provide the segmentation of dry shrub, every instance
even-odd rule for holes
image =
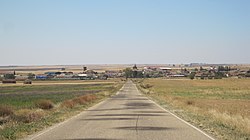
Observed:
[[[73,99],[74,102],[79,104],[82,105],[86,104],[87,103],[85,99],[80,97]]]
[[[77,103],[71,100],[68,100],[64,101],[61,105],[62,107],[69,108],[73,108],[76,104]]]
[[[11,107],[9,106],[0,106],[0,117],[4,117],[9,116],[13,114],[13,111]]]
[[[189,105],[193,105],[194,103],[194,101],[190,100],[186,101],[186,104]]]
[[[16,121],[20,122],[28,123],[36,121],[40,119],[44,116],[44,114],[42,110],[32,111],[34,110],[24,109],[20,109],[22,110],[18,110],[17,113],[16,111],[14,116],[15,120],[18,120]]]
[[[91,102],[97,99],[96,95],[95,95],[87,94],[89,95],[84,95],[73,99],[71,100],[67,100],[63,102],[62,101],[61,107],[69,108],[73,108],[76,104],[84,105],[88,103],[89,102]]]
[[[36,102],[36,106],[39,108],[44,109],[52,109],[53,107],[53,102],[50,100],[39,100]]]
[[[78,98],[87,102],[90,102],[97,99],[96,95],[87,94],[89,95],[85,95],[78,97]]]
[[[12,115],[10,116],[4,116],[0,117],[0,131],[1,129],[1,125],[3,125],[3,124],[8,122],[12,119]]]
[[[147,84],[146,83],[145,88],[152,88],[153,86],[154,85]]]
[[[141,84],[141,87],[145,89],[148,89],[153,87],[153,85],[149,84]]]

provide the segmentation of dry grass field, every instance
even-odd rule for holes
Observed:
[[[104,80],[46,80],[42,81],[41,79],[41,81],[37,80],[32,81],[32,84],[31,85],[27,84],[23,84],[23,81],[17,81],[17,83],[15,84],[4,84],[0,83],[0,87],[13,86],[24,86],[41,85],[79,85],[84,84],[82,85],[86,84],[84,85],[91,84],[112,84],[117,82],[121,80],[119,79],[112,78],[114,79]]]
[[[182,117],[186,120],[192,123],[206,131],[213,134],[219,139],[232,139],[236,140],[241,139],[250,139],[250,79],[233,79],[211,80],[177,80],[155,79],[146,79],[142,81],[137,81],[139,86],[142,91],[155,100],[175,113]]]

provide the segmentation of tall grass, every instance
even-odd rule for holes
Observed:
[[[70,100],[65,100],[67,101],[62,102],[61,106],[67,108],[72,108],[76,106],[77,105],[85,105],[90,103],[96,100],[97,100],[97,96],[95,95],[88,94],[86,95],[80,96]]]
[[[51,109],[55,106],[53,105],[54,103],[50,100],[41,99],[41,100],[36,101],[36,103],[35,103],[38,108],[45,109]]]
[[[2,117],[9,116],[13,114],[13,110],[12,107],[4,105],[0,105],[0,117]]]
[[[14,115],[14,119],[19,122],[28,123],[30,123],[38,120],[42,118],[45,114],[43,110],[35,110],[25,109],[21,109],[17,111],[16,111]]]

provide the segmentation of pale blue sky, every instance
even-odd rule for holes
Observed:
[[[16,0],[0,0],[0,65],[34,65],[57,64],[132,64],[137,63],[150,64],[155,63],[159,64],[203,62],[204,63],[250,63],[250,0],[87,0]]]

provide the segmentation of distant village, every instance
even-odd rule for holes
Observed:
[[[142,67],[138,68],[137,65],[132,66],[122,70],[107,70],[104,72],[97,72],[93,70],[86,68],[88,67],[83,66],[82,72],[76,73],[69,71],[68,72],[65,68],[61,68],[61,70],[56,72],[52,71],[48,71],[42,74],[26,73],[28,74],[19,74],[16,70],[5,72],[0,72],[0,79],[3,84],[8,83],[16,83],[16,81],[24,81],[24,84],[31,84],[33,80],[99,80],[106,80],[109,78],[159,78],[159,77],[171,79],[179,78],[200,79],[211,79],[234,78],[250,78],[250,69],[240,69],[236,67],[231,67],[227,65],[212,65],[190,64],[191,65],[177,66],[173,65],[170,67],[158,67],[152,66]]]

